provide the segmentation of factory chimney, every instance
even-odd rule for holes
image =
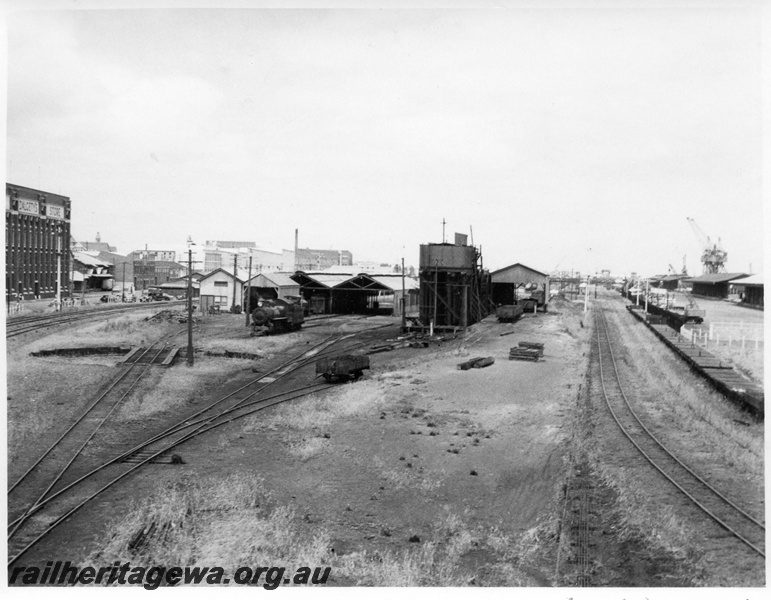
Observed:
[[[295,233],[294,256],[294,270],[297,271],[298,269],[298,251],[299,229],[295,229]]]

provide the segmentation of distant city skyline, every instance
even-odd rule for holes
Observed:
[[[729,272],[763,272],[763,145],[764,141],[762,41],[769,21],[761,19],[762,2],[669,3],[653,7],[639,0],[619,6],[587,2],[502,2],[506,8],[441,9],[407,10],[266,10],[192,9],[72,10],[71,2],[42,2],[51,10],[5,13],[8,36],[6,182],[66,195],[72,200],[73,235],[80,240],[102,239],[126,252],[162,241],[171,246],[214,239],[246,239],[268,248],[294,248],[294,230],[300,228],[300,247],[346,249],[362,260],[418,265],[419,244],[442,242],[443,220],[448,242],[460,231],[482,249],[485,267],[495,270],[518,261],[543,271],[572,268],[585,272],[664,274],[671,263],[679,270],[686,255],[689,273],[700,274],[701,246],[686,220],[690,217],[727,249]],[[77,7],[120,7],[120,3],[106,1]]]

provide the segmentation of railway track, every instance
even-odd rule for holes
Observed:
[[[605,401],[611,415],[623,434],[655,469],[684,495],[690,502],[731,535],[740,541],[755,553],[765,558],[765,526],[760,520],[746,511],[690,468],[657,438],[654,434],[642,421],[626,395],[613,349],[606,319],[603,310],[599,309],[595,317],[601,385]]]
[[[142,303],[101,308],[85,309],[75,311],[42,315],[33,315],[7,318],[6,323],[6,339],[12,338],[43,329],[77,322],[90,319],[142,310],[171,307],[178,308],[186,305],[186,301],[171,301],[163,303],[163,305],[146,303]]]
[[[9,494],[32,478],[36,490],[44,489],[37,499],[21,509],[14,507],[15,518],[8,525],[9,567],[44,539],[58,526],[99,495],[148,463],[157,461],[176,447],[207,432],[275,405],[333,387],[329,384],[317,382],[272,392],[272,388],[315,360],[331,353],[348,352],[367,343],[389,324],[350,334],[329,336],[312,347],[218,399],[203,408],[139,443],[119,450],[116,455],[109,457],[83,458],[83,450],[93,438],[93,433],[85,434],[75,424],[43,455],[56,454],[58,466],[49,465],[43,470],[37,462],[9,490]],[[104,405],[101,425],[122,401],[118,400],[111,409]]]

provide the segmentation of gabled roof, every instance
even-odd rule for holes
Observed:
[[[374,277],[366,273],[361,273],[352,276],[348,274],[308,273],[302,271],[298,271],[290,277],[301,285],[315,284],[315,286],[323,289],[387,291],[395,289],[389,284],[379,281]]]
[[[521,263],[515,263],[508,266],[497,270],[490,273],[491,275],[505,271],[513,268],[518,266],[533,272],[540,275],[544,277],[549,277],[549,275],[527,266]]]
[[[297,287],[299,284],[291,278],[290,273],[282,273],[261,273],[253,277],[250,281],[252,286],[259,287]]]
[[[688,278],[684,280],[687,283],[698,283],[711,284],[726,283],[730,281],[747,277],[748,275],[744,273],[713,273],[711,274],[704,274],[698,277]]]
[[[225,274],[231,278],[233,278],[237,281],[244,283],[244,279],[239,277],[235,277],[232,273],[227,270],[223,268],[219,268],[214,270],[200,278],[201,283],[202,282],[216,274],[221,272]]]

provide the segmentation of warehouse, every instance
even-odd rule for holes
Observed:
[[[713,273],[711,274],[706,274],[696,277],[685,279],[683,283],[692,286],[692,295],[716,298],[727,298],[729,294],[729,289],[732,283],[737,284],[736,280],[749,276],[744,273]]]
[[[549,300],[550,282],[549,275],[519,263],[491,272],[492,286],[492,299],[496,306],[516,304],[521,299],[533,297],[538,297],[539,305],[545,311]]]
[[[73,288],[75,292],[94,291],[109,291],[113,290],[114,275],[113,271],[114,267],[112,263],[100,259],[90,253],[73,251],[72,253],[73,265]]]
[[[764,291],[763,274],[758,275],[754,275],[730,282],[737,287],[741,298],[741,304],[750,307],[764,309]]]
[[[71,201],[68,197],[7,183],[6,188],[6,284],[7,302],[14,301],[55,297],[57,288],[57,271],[62,293],[69,291],[71,267],[69,250]]]

